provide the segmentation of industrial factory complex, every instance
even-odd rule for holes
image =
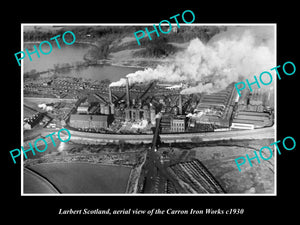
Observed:
[[[142,134],[152,134],[152,130],[155,124],[155,118],[160,114],[161,122],[161,133],[203,132],[222,131],[237,129],[252,129],[265,127],[273,125],[273,106],[272,104],[274,96],[270,93],[261,91],[259,88],[253,92],[243,92],[243,96],[239,97],[234,87],[233,83],[228,85],[225,89],[214,93],[206,93],[186,95],[180,94],[183,85],[167,84],[156,81],[146,84],[130,84],[127,78],[126,86],[108,86],[106,91],[90,93],[77,101],[77,105],[65,120],[70,129],[86,132],[116,133],[121,134],[131,133]]]
[[[189,133],[253,129],[273,126],[274,120],[274,95],[270,90],[257,89],[252,92],[243,91],[242,96],[238,95],[233,83],[229,84],[225,89],[210,93],[200,93],[182,94],[183,89],[193,85],[186,83],[163,83],[156,80],[146,83],[136,83],[130,84],[127,78],[124,86],[111,86],[109,82],[95,82],[79,80],[75,78],[54,78],[37,81],[27,80],[24,89],[26,95],[34,96],[43,93],[39,106],[40,108],[35,114],[31,113],[30,106],[26,106],[26,111],[24,119],[24,129],[31,129],[36,125],[58,128],[65,126],[69,129],[74,131],[92,133],[125,134],[152,134],[156,123],[155,118],[159,115],[161,119],[161,134],[176,133]],[[43,101],[45,95],[59,100],[56,104]],[[51,118],[44,122],[46,113]]]

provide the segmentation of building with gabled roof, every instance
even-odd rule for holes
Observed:
[[[112,121],[112,119],[110,115],[94,115],[76,114],[72,114],[70,118],[70,123],[68,124],[72,127],[77,128],[93,128],[97,129],[102,128],[108,128]]]

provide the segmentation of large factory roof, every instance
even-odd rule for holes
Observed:
[[[199,111],[209,108],[214,108],[216,107],[221,108],[225,108],[226,105],[221,102],[203,102],[199,104],[198,103],[197,110]]]
[[[229,85],[226,89],[215,93],[210,94],[206,94],[202,96],[198,105],[197,108],[198,111],[201,111],[207,108],[225,108],[227,105],[228,104],[233,92],[233,85]]]
[[[95,115],[79,114],[72,114],[70,120],[85,121],[91,120],[98,121],[106,121],[108,117],[107,115]]]
[[[226,89],[215,93],[209,94],[205,94],[201,97],[200,101],[195,110],[198,114],[192,117],[197,123],[208,124],[213,124],[222,127],[229,127],[230,123],[230,119],[233,111],[233,107],[232,105],[235,99],[234,94],[235,94],[234,89],[235,91],[233,84],[230,84]]]
[[[265,126],[271,123],[271,120],[269,114],[260,112],[252,112],[240,111],[235,117],[232,122],[234,123],[247,124],[252,124],[256,126]]]
[[[238,115],[250,115],[260,117],[269,117],[269,114],[267,113],[260,112],[246,111],[240,111],[239,110]]]

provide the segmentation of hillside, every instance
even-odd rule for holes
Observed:
[[[176,32],[172,32],[168,34],[163,34],[159,37],[153,36],[151,41],[148,37],[146,37],[140,40],[141,44],[139,46],[133,34],[134,33],[125,33],[120,37],[111,42],[109,49],[109,53],[107,58],[113,62],[111,63],[118,64],[136,66],[151,67],[156,65],[162,62],[166,62],[177,52],[187,47],[190,40],[198,38],[204,42],[208,42],[213,36],[221,31],[221,29],[217,27],[202,27],[196,26],[194,27],[182,27]]]
[[[134,36],[134,32],[145,29],[144,26],[69,26],[62,27],[56,26],[51,27],[47,26],[36,26],[34,27],[26,27],[24,30],[24,42],[38,42],[46,40],[59,34],[61,35],[66,31],[72,31],[76,36],[76,43],[89,43],[96,47],[95,48],[91,48],[85,57],[85,61],[92,62],[100,60],[104,60],[114,64],[121,65],[140,66],[144,67],[151,66],[155,66],[157,63],[166,61],[166,57],[172,56],[178,51],[185,48],[191,39],[198,38],[205,43],[210,40],[213,36],[227,28],[223,27],[211,26],[182,26],[175,32],[172,31],[168,34],[164,34],[160,33],[160,37],[158,37],[153,33],[151,42],[147,36],[140,40],[141,45],[138,44]]]

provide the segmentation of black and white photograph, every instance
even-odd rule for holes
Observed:
[[[272,223],[282,218],[292,222],[298,216],[298,208],[295,204],[297,197],[298,153],[297,149],[298,105],[297,68],[298,64],[297,5],[289,2],[271,3],[253,2],[195,2],[194,6],[185,2],[160,3],[148,2],[32,2],[18,3],[4,8],[7,13],[2,13],[2,66],[2,157],[3,217],[5,221],[15,222],[20,218],[22,223],[29,224],[51,223],[56,224],[121,222],[125,224],[153,222],[161,224],[188,223],[204,223],[215,224],[217,219],[223,223]]]
[[[23,63],[23,147],[26,151],[23,160],[22,194],[54,194],[59,195],[82,194],[181,195],[229,195],[276,195],[275,175],[276,169],[274,160],[276,153],[273,148],[260,149],[275,142],[276,89],[272,80],[276,72],[269,69],[276,67],[276,24],[218,24],[214,25],[165,23],[156,25],[116,24],[109,25],[69,24],[23,24],[23,50],[18,56],[18,62]],[[270,71],[264,75],[258,76],[264,71]],[[259,80],[255,83],[254,73]],[[242,86],[234,85],[240,81]]]

